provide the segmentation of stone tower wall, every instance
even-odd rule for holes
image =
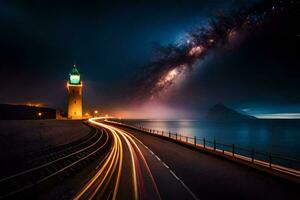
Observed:
[[[68,118],[71,119],[82,119],[82,85],[68,85]]]

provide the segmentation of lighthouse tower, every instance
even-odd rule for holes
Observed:
[[[74,64],[72,69],[69,75],[67,86],[68,90],[68,118],[71,119],[82,119],[82,82],[80,78],[80,75],[77,69],[77,66]]]

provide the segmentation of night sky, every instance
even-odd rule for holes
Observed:
[[[223,103],[240,111],[255,115],[283,114],[300,113],[300,64],[299,57],[300,35],[300,14],[299,5],[297,1],[284,12],[280,6],[274,7],[272,17],[262,20],[261,24],[250,31],[245,31],[228,44],[218,45],[211,49],[204,58],[192,64],[193,69],[188,69],[180,80],[176,80],[161,92],[151,88],[151,77],[163,78],[163,66],[159,66],[159,70],[149,70],[157,55],[157,46],[177,45],[187,40],[186,35],[196,27],[207,27],[210,21],[217,15],[228,15],[230,12],[250,8],[263,0],[203,0],[194,1],[184,0],[162,1],[132,1],[128,2],[106,1],[95,1],[95,3],[86,3],[79,1],[64,3],[60,1],[37,1],[0,1],[0,59],[0,72],[1,76],[0,103],[40,102],[49,107],[66,110],[66,80],[73,63],[77,64],[83,80],[84,88],[84,110],[98,109],[103,112],[130,117],[175,118],[197,118],[215,103]]]

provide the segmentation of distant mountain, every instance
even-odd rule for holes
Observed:
[[[230,108],[229,108],[222,104],[216,104],[210,109],[209,110],[206,116],[206,119],[213,120],[238,120],[253,119],[257,119],[254,117],[249,115],[243,114],[240,113]]]

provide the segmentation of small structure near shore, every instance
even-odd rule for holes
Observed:
[[[51,108],[40,107],[23,105],[2,104],[0,104],[0,105],[0,120],[25,120],[44,119],[56,119],[56,110]]]

